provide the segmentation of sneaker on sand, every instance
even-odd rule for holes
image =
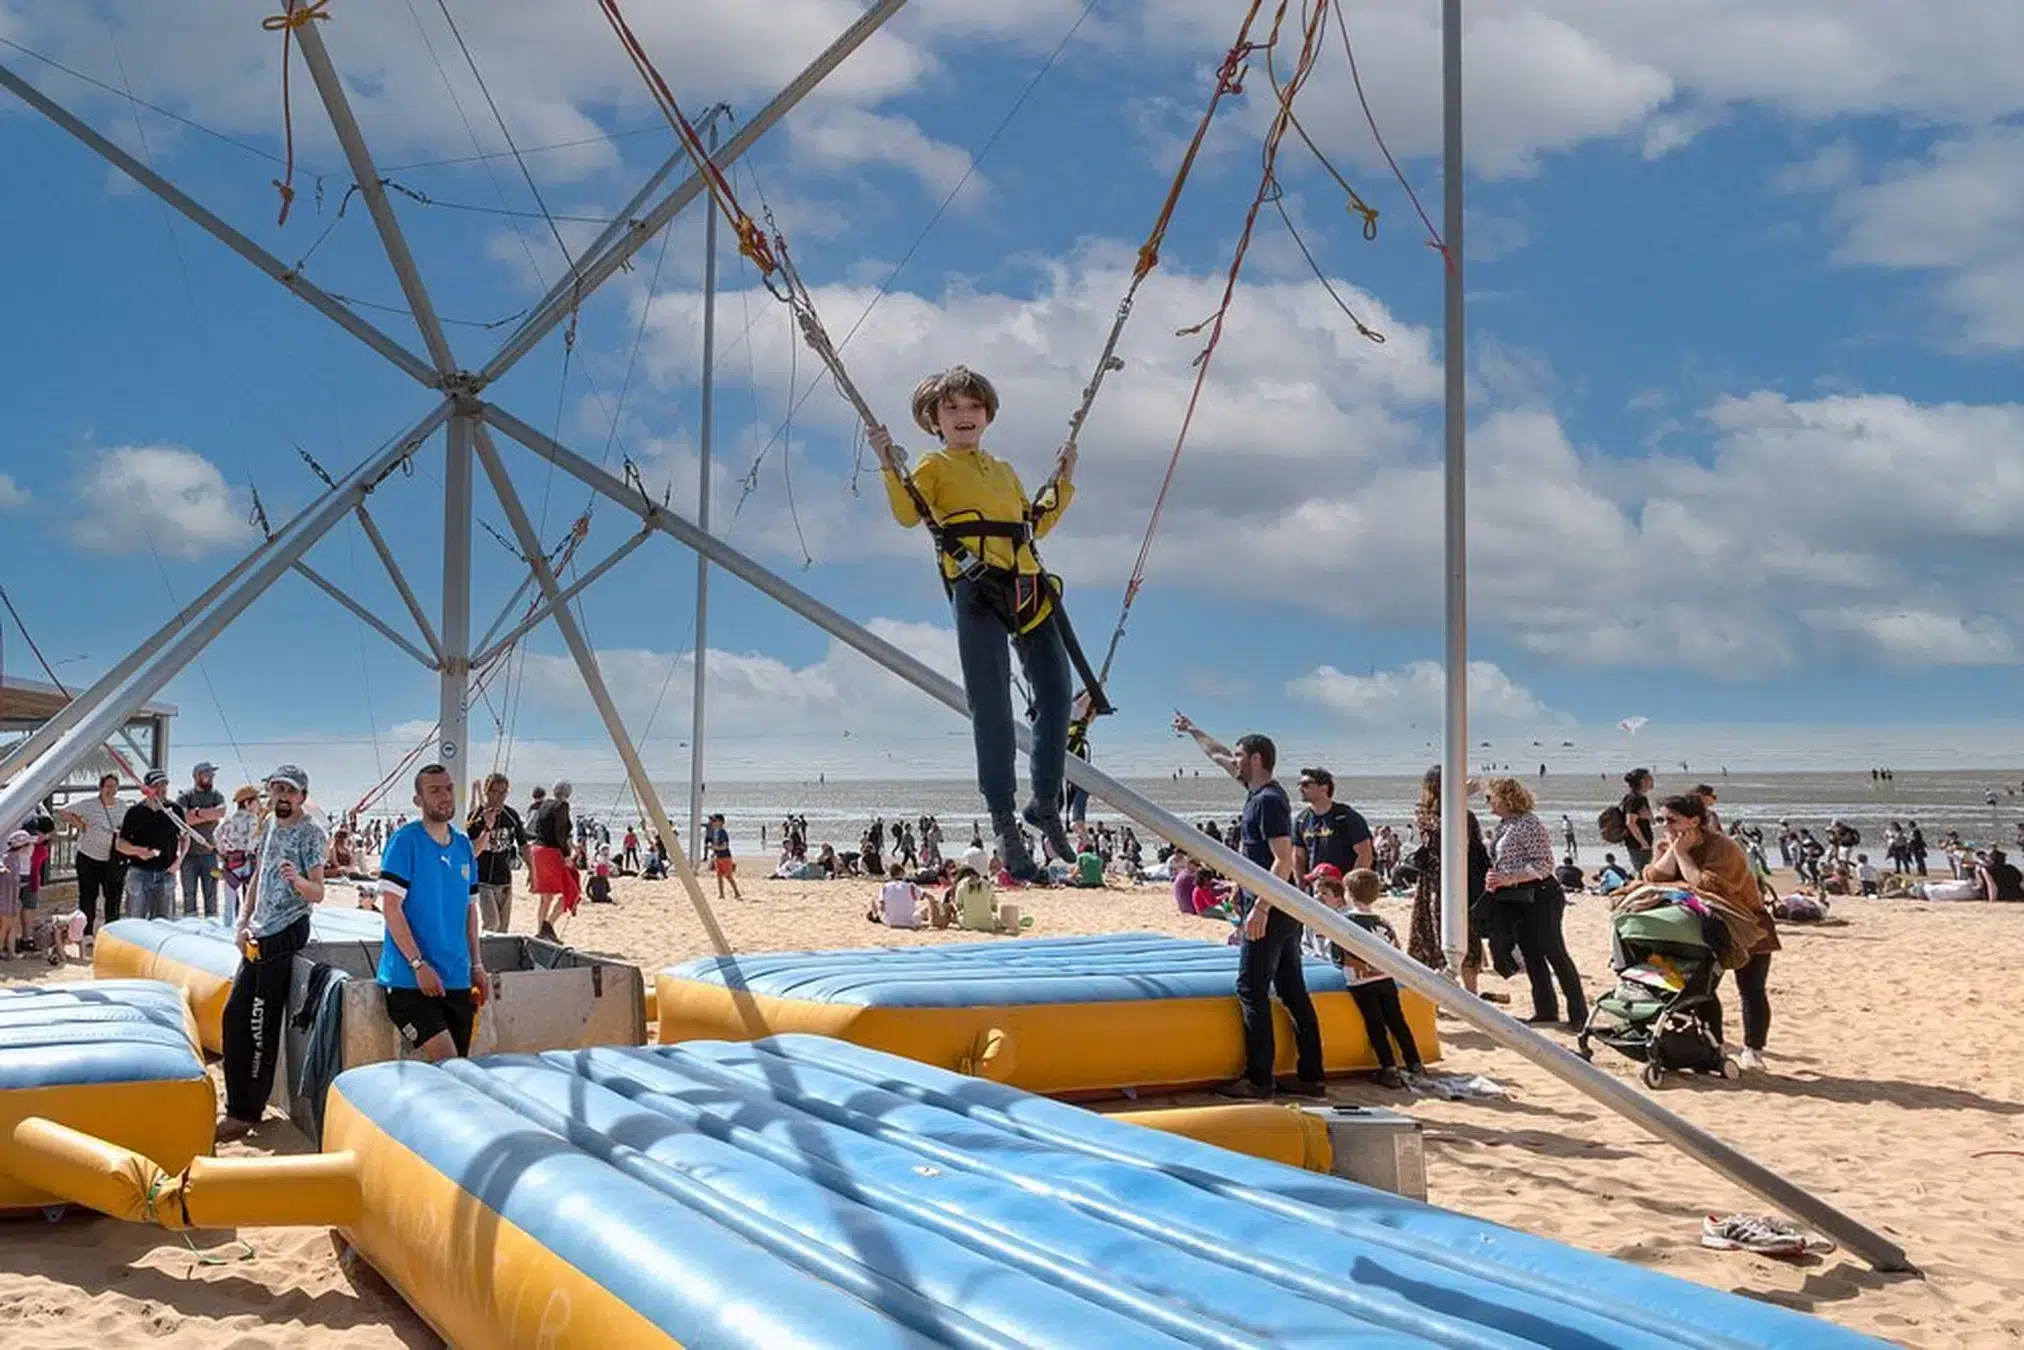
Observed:
[[[1396,1067],[1387,1067],[1379,1070],[1376,1076],[1377,1083],[1381,1086],[1392,1089],[1404,1089],[1407,1085],[1406,1079]]]
[[[1277,1085],[1277,1090],[1294,1096],[1309,1098],[1324,1098],[1328,1095],[1325,1081],[1313,1081],[1296,1079],[1282,1082]]]
[[[1760,1072],[1765,1070],[1765,1062],[1760,1051],[1750,1048],[1745,1048],[1738,1057],[1738,1064],[1744,1071]]]
[[[1708,1216],[1704,1222],[1701,1244],[1705,1247],[1718,1250],[1743,1250],[1762,1255],[1787,1256],[1802,1254],[1808,1250],[1808,1238],[1801,1230],[1772,1216],[1735,1214],[1724,1217]]]

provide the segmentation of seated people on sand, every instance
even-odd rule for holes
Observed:
[[[1606,853],[1603,865],[1599,871],[1594,888],[1597,894],[1606,896],[1614,894],[1622,889],[1630,883],[1629,873],[1618,863],[1615,853]]]
[[[428,765],[415,776],[415,802],[422,816],[396,831],[382,852],[379,888],[386,929],[378,969],[389,1017],[412,1052],[431,1063],[468,1054],[478,1008],[485,1002],[489,989],[481,954],[475,854],[469,837],[455,827],[455,782],[441,765]]]
[[[1075,861],[1075,870],[1069,884],[1074,887],[1100,889],[1104,886],[1104,862],[1092,844],[1085,842]]]
[[[896,929],[919,929],[922,921],[922,897],[919,888],[906,877],[904,865],[896,861],[888,867],[888,878],[881,887],[867,914],[868,921]]]
[[[2024,902],[2024,873],[2008,861],[2003,850],[1992,848],[1977,858],[1976,879],[1982,886],[1984,899],[1994,902]]]
[[[1585,875],[1582,870],[1574,861],[1571,855],[1563,857],[1561,864],[1555,870],[1555,878],[1564,891],[1571,894],[1585,889]]]

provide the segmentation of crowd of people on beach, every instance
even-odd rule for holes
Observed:
[[[1761,1070],[1771,1019],[1768,978],[1780,918],[1819,918],[1833,895],[2024,901],[2024,876],[2000,848],[1972,845],[1951,829],[1932,841],[1912,818],[1886,825],[1875,865],[1853,825],[1722,821],[1714,786],[1657,798],[1649,769],[1624,774],[1624,794],[1597,818],[1605,853],[1591,874],[1569,815],[1550,831],[1529,788],[1510,776],[1465,785],[1485,797],[1494,825],[1468,810],[1468,926],[1458,952],[1441,929],[1441,772],[1428,770],[1410,822],[1372,827],[1322,766],[1299,770],[1297,812],[1278,780],[1274,742],[1254,733],[1227,747],[1180,715],[1174,725],[1247,791],[1239,818],[1198,822],[1206,847],[1192,852],[1158,840],[1151,859],[1134,828],[1070,812],[1064,849],[1046,833],[1020,840],[1039,866],[1017,872],[976,819],[954,839],[937,816],[869,820],[850,850],[811,840],[807,817],[792,814],[758,831],[776,879],[875,882],[863,917],[882,926],[1017,934],[1034,922],[1015,901],[1027,886],[1169,885],[1178,911],[1223,923],[1240,954],[1235,989],[1246,1029],[1246,1072],[1221,1090],[1240,1099],[1319,1090],[1320,1034],[1301,961],[1318,956],[1338,965],[1370,1028],[1383,1083],[1399,1084],[1421,1067],[1395,984],[1366,948],[1309,927],[1218,863],[1230,849],[1340,913],[1347,924],[1437,970],[1452,964],[1463,987],[1492,1002],[1509,998],[1479,986],[1483,969],[1530,986],[1530,1023],[1585,1029],[1591,1000],[1562,928],[1568,898],[1590,892],[1633,914],[1656,903],[1693,904],[1725,933],[1719,945],[1742,1007],[1742,1068]],[[116,774],[6,834],[0,868],[0,960],[37,945],[88,954],[97,927],[122,916],[215,918],[232,930],[245,958],[227,1010],[227,1130],[247,1128],[272,1081],[271,1007],[285,1000],[284,959],[308,941],[308,911],[333,883],[349,882],[388,922],[381,974],[401,1034],[433,1057],[465,1052],[485,979],[475,935],[511,927],[517,872],[535,901],[534,934],[551,942],[582,901],[612,903],[614,878],[667,879],[675,854],[645,821],[616,825],[574,812],[569,782],[536,786],[520,808],[503,773],[474,782],[462,830],[445,816],[456,796],[447,771],[431,766],[415,777],[415,814],[327,817],[308,802],[308,774],[290,764],[225,796],[212,763],[201,761],[174,795],[167,772],[150,769],[129,801]],[[743,899],[726,818],[711,814],[695,849],[720,898]],[[77,882],[77,910],[51,936],[35,915],[61,833]],[[1273,1078],[1272,999],[1286,1007],[1296,1038],[1296,1073],[1290,1084]],[[1771,850],[1800,886],[1784,897],[1772,885]],[[1411,906],[1397,929],[1375,909],[1387,896]],[[435,873],[447,862],[456,881],[446,889]]]

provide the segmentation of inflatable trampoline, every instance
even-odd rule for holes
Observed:
[[[693,1039],[748,1039],[796,1031],[820,1034],[1042,1093],[1069,1095],[1199,1084],[1234,1077],[1243,1067],[1242,1023],[1234,992],[1238,954],[1234,947],[1159,935],[1120,934],[1050,939],[1004,939],[921,947],[746,955],[701,959],[661,972],[656,979],[659,1040],[665,1045]],[[1338,968],[1312,959],[1304,967],[1322,1027],[1326,1071],[1333,1074],[1376,1068],[1365,1025]],[[1440,1056],[1432,1004],[1407,991],[1401,997],[1419,1049],[1429,1063]],[[1285,1013],[1275,1005],[1281,1073],[1293,1071],[1293,1042]]]
[[[101,981],[0,991],[0,1210],[54,1204],[60,1199],[32,1184],[37,1168],[10,1169],[6,1164],[14,1129],[30,1117],[52,1121],[154,1159],[167,1169],[180,1169],[212,1146],[217,1099],[204,1067],[188,1006],[178,989],[147,981]]]
[[[1458,1347],[1852,1347],[1878,1344],[1826,1323],[1357,1185],[1097,1116],[1073,1106],[837,1041],[792,1035],[758,1042],[563,1051],[446,1064],[386,1063],[347,1071],[333,1088],[325,1145],[356,1155],[362,1206],[346,1237],[451,1344],[493,1346],[1288,1347],[1439,1344]]]
[[[201,918],[163,919],[126,918],[104,925],[94,939],[93,972],[100,980],[120,978],[161,981],[182,988],[195,1015],[201,1046],[214,1054],[222,1053],[222,1016],[240,960],[231,929],[218,920]],[[385,933],[382,916],[370,911],[319,907],[311,911],[312,942],[365,942],[376,948]]]

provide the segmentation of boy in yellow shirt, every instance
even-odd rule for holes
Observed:
[[[873,428],[868,437],[882,464],[890,509],[902,527],[925,523],[935,538],[942,577],[953,607],[962,672],[971,710],[979,783],[1006,870],[1017,880],[1038,876],[1019,824],[1009,651],[1016,651],[1033,696],[1031,776],[1032,797],[1023,813],[1062,858],[1077,856],[1060,814],[1072,690],[1071,663],[1054,582],[1042,570],[1030,544],[1053,529],[1073,497],[1074,447],[1067,448],[1038,500],[1029,502],[1014,468],[981,448],[981,436],[1000,408],[998,394],[986,377],[959,365],[922,381],[911,402],[915,422],[940,440],[942,448],[923,454],[908,474],[886,427]]]

